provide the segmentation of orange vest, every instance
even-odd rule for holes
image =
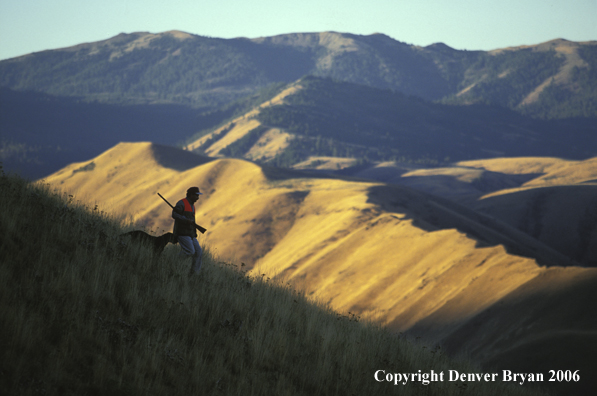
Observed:
[[[181,221],[176,220],[174,226],[173,234],[177,236],[189,236],[196,237],[197,233],[195,228],[193,224],[187,224]],[[184,198],[182,201],[184,205],[184,212],[181,214],[185,217],[195,221],[195,207],[189,202],[187,198]]]
[[[188,212],[192,213],[192,217],[194,220],[195,216],[195,210],[194,205],[193,205],[189,202],[187,198],[185,198],[181,201],[183,201],[185,209],[184,210],[185,213]]]

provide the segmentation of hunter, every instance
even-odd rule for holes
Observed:
[[[194,205],[202,194],[198,187],[192,187],[187,190],[186,198],[177,202],[172,212],[172,218],[175,220],[173,232],[174,236],[178,241],[181,247],[181,255],[193,258],[189,275],[195,274],[199,274],[202,264],[202,250],[197,239],[197,233],[195,219],[195,209]]]

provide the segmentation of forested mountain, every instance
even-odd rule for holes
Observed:
[[[146,33],[122,34],[107,40],[61,49],[44,51],[0,62],[0,86],[18,90],[28,90],[113,103],[177,103],[212,109],[253,93],[274,82],[293,82],[307,74],[397,91],[429,100],[445,100],[455,104],[482,103],[497,104],[545,118],[559,118],[597,115],[596,98],[597,42],[578,43],[557,40],[534,46],[512,48],[487,52],[455,50],[443,44],[421,47],[400,42],[382,34],[364,36],[332,32],[291,34],[253,39],[223,39],[198,36],[176,31],[156,34]]]
[[[478,103],[489,103],[507,107],[538,118],[595,117],[597,112],[597,42],[575,43],[560,39],[534,46],[511,48],[493,51],[479,57],[477,61],[468,68],[456,94],[445,98],[445,102],[455,104]]]

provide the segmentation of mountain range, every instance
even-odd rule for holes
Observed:
[[[334,32],[293,34],[253,39],[217,39],[173,31],[158,34],[144,33],[122,34],[107,40],[30,54],[0,62],[0,158],[5,168],[35,179],[45,176],[70,163],[95,156],[121,141],[142,141],[198,147],[196,141],[209,133],[215,142],[214,129],[250,113],[257,105],[262,108],[256,116],[263,128],[223,151],[223,155],[270,161],[286,168],[305,161],[317,165],[320,157],[353,158],[344,165],[365,161],[399,160],[432,164],[488,157],[542,155],[579,159],[595,156],[596,50],[597,42],[575,43],[560,39],[537,45],[489,51],[458,51],[440,43],[424,47],[402,43],[382,34],[363,36]],[[250,143],[262,139],[269,129],[293,136],[276,158],[254,156]],[[288,96],[282,106],[262,106],[281,92],[300,85],[301,89]],[[204,146],[211,153],[232,137],[211,148]]]
[[[523,111],[529,114],[549,118],[577,116],[595,116],[597,112],[595,101],[596,89],[597,41],[578,43],[560,39],[541,44],[488,51],[465,51],[453,49],[440,43],[424,47],[402,43],[382,34],[364,36],[334,32],[290,34],[252,39],[222,39],[198,36],[178,31],[156,34],[142,32],[119,35],[107,40],[30,54],[0,62],[0,86],[18,90],[27,90],[115,103],[178,103],[213,108],[255,92],[271,83],[290,83],[306,75],[312,75],[400,92],[429,100],[443,100],[453,103],[491,103]]]

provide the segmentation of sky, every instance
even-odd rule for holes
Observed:
[[[345,0],[303,0],[299,1],[277,0],[167,0],[0,0],[0,60],[40,51],[107,39],[120,33],[145,32],[157,33],[172,30],[179,30],[198,35],[222,38],[248,37],[252,38],[290,33],[332,31],[365,35],[383,33],[401,42],[423,46],[441,42],[460,50],[489,50],[512,46],[536,44],[558,38],[574,41],[597,40],[597,0]]]

